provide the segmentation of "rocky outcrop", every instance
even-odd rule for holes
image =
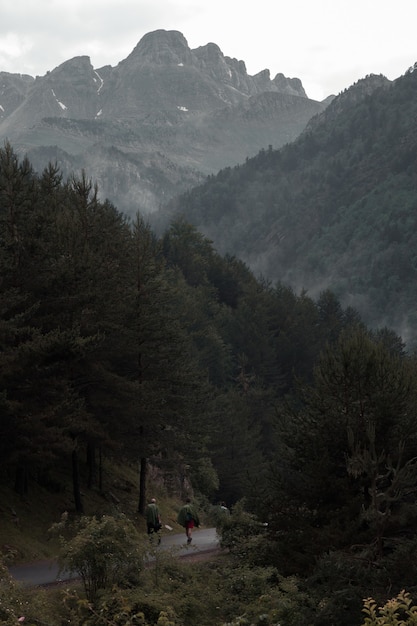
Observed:
[[[16,74],[5,72],[0,72],[0,122],[3,120],[22,104],[30,88],[34,82],[34,78],[28,75]]]
[[[133,60],[137,61],[142,64],[169,65],[178,65],[180,64],[193,65],[193,57],[191,51],[185,38],[180,32],[175,31],[158,30],[147,34],[142,38],[132,52],[127,58],[125,62],[129,63]]]

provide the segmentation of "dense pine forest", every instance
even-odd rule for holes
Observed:
[[[101,481],[100,465],[104,458],[138,465],[138,512],[144,512],[149,468],[160,471],[168,493],[181,495],[191,490],[203,508],[223,499],[232,510],[231,521],[222,526],[222,544],[236,564],[229,567],[229,598],[242,596],[242,604],[230,603],[227,619],[236,624],[360,625],[363,598],[371,596],[382,602],[404,589],[416,594],[417,554],[417,362],[392,329],[369,330],[354,309],[342,307],[334,293],[325,289],[316,300],[281,283],[262,282],[237,258],[218,254],[210,241],[186,221],[177,218],[159,238],[140,215],[129,220],[110,203],[99,201],[96,186],[85,176],[64,181],[58,167],[52,164],[39,176],[26,159],[20,160],[8,143],[0,151],[0,307],[0,481],[24,497],[36,485],[58,490],[63,468],[71,468],[75,514],[84,515],[83,493]],[[208,613],[193,624],[221,624]],[[237,621],[246,601],[249,621]],[[254,617],[261,595],[264,618]],[[71,623],[143,623],[127,621],[87,621]],[[175,621],[158,623],[183,624],[181,616]]]

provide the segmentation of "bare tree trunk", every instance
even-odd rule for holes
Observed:
[[[96,482],[96,448],[94,442],[88,442],[87,447],[87,460],[88,474],[87,485],[90,490]]]
[[[104,491],[103,490],[103,477],[102,458],[102,449],[100,445],[99,450],[99,463],[98,480],[99,484],[98,484],[100,492]]]
[[[138,513],[144,514],[146,503],[146,489],[147,467],[147,460],[144,456],[140,459],[139,482],[139,494],[138,509]]]
[[[78,455],[75,446],[72,453],[72,468],[73,488],[74,500],[76,512],[82,515],[84,512],[80,489],[79,475],[78,460]]]

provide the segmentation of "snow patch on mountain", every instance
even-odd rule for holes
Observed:
[[[63,110],[67,110],[68,108],[67,106],[60,101],[59,100],[56,95],[53,89],[51,89],[53,96],[58,104],[61,108]]]

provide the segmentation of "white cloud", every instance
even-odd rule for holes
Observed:
[[[2,0],[0,12],[0,70],[41,76],[67,59],[80,55],[89,55],[95,69],[107,64],[115,65],[126,57],[145,34],[156,29],[180,30],[192,49],[213,42],[218,44],[224,54],[245,61],[248,72],[254,74],[268,67],[272,76],[280,72],[287,76],[300,78],[309,96],[318,99],[342,90],[369,73],[383,73],[393,80],[417,60],[414,30],[417,9],[414,0],[397,0],[395,4],[386,0],[294,0],[285,4],[263,0],[249,4],[236,0],[203,0],[45,0],[29,3],[25,0]]]
[[[29,38],[23,37],[16,33],[11,32],[0,36],[0,72],[4,66],[9,66],[14,67],[15,64],[19,63],[19,60],[30,52],[31,48],[31,43]]]

